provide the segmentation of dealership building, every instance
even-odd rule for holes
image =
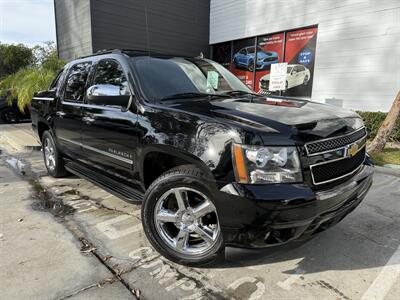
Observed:
[[[281,63],[286,69],[286,87],[281,91],[281,95],[304,98],[356,110],[371,111],[387,111],[400,88],[400,0],[369,1],[365,0],[310,1],[248,0],[239,1],[231,0],[127,0],[123,1],[103,0],[54,0],[58,49],[60,58],[68,60],[100,50],[113,48],[140,49],[181,55],[196,56],[202,53],[227,67],[246,84],[259,93],[277,93],[270,90],[269,82],[272,65]]]

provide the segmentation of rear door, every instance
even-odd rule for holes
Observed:
[[[137,115],[133,110],[129,110],[129,100],[123,105],[114,103],[111,95],[107,101],[107,95],[103,95],[107,102],[101,105],[90,102],[87,98],[87,103],[83,110],[82,121],[82,144],[84,149],[86,162],[94,167],[99,168],[114,175],[122,176],[131,180],[131,175],[135,167],[134,163],[135,159],[136,148],[138,141],[138,133],[135,129],[137,126]],[[94,74],[90,86],[112,85],[118,87],[121,95],[131,95],[131,91],[127,79],[127,67],[123,68],[123,62],[113,58],[101,59],[96,65]]]
[[[64,88],[57,106],[55,122],[55,130],[58,142],[62,152],[73,158],[80,158],[83,154],[81,150],[81,137],[82,115],[82,106],[84,102],[87,81],[92,63],[91,61],[85,61],[74,64],[70,67],[68,71],[64,86]]]

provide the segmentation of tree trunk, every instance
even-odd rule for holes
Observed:
[[[400,112],[400,91],[399,91],[384,121],[377,132],[376,136],[372,142],[367,148],[367,152],[381,152],[383,151],[388,138],[390,135],[395,125],[396,120],[399,116]]]

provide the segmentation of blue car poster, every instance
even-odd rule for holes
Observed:
[[[233,54],[232,61],[230,67],[231,72],[239,78],[243,82],[253,90],[253,74],[255,67],[256,56],[256,52],[255,38],[248,38],[250,39],[239,40],[233,42]]]

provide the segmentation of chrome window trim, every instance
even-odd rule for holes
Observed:
[[[363,162],[354,170],[344,175],[337,177],[321,182],[316,183],[314,177],[313,171],[312,169],[313,167],[322,165],[327,164],[333,162],[339,161],[350,157],[346,156],[345,156],[340,158],[339,158],[310,165],[310,171],[312,179],[313,184],[316,185],[326,184],[327,183],[341,179],[347,176],[349,176],[359,170],[362,166],[365,160],[365,156]],[[362,150],[365,148],[366,144],[365,144],[356,152],[355,156],[356,155]]]
[[[50,101],[54,101],[54,98],[50,97],[34,97],[31,99],[35,100],[39,100]]]
[[[347,145],[337,148],[320,152],[318,152],[310,154],[307,147],[309,145],[318,143],[331,140],[337,139],[351,135],[359,131],[363,130],[367,131],[365,129],[365,126],[363,126],[358,129],[349,133],[342,135],[329,138],[322,139],[304,144],[305,149],[308,157],[319,155],[322,154],[339,150],[344,148],[351,144],[352,144],[356,143],[365,138],[366,138],[367,134],[367,132],[366,132],[364,136],[357,140]]]
[[[79,142],[72,141],[72,140],[61,137],[57,137],[60,139],[68,142],[79,146],[87,149],[98,153],[115,159],[118,160],[125,162],[125,163],[133,165],[133,160],[118,156],[114,154],[101,150],[95,148],[87,145],[85,145]]]
[[[94,108],[106,110],[112,110],[121,111],[126,112],[120,109],[122,108],[118,107],[106,106],[101,105],[89,104],[81,102],[68,102],[62,101],[61,104],[63,105],[79,107],[84,108]]]

